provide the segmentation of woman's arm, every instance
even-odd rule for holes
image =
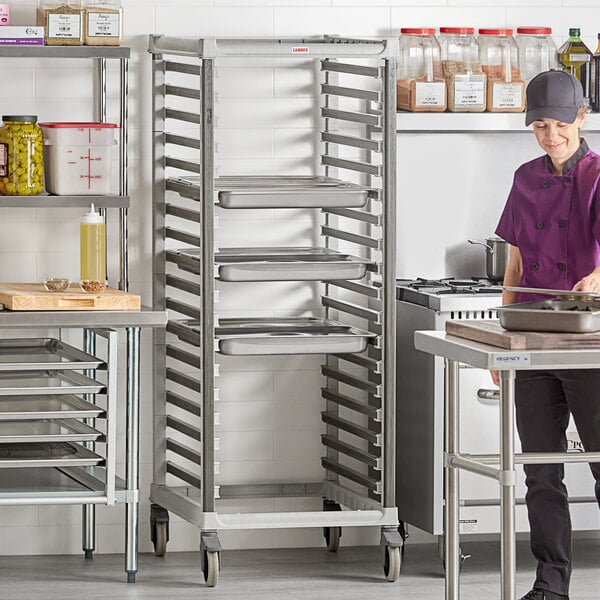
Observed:
[[[511,244],[509,254],[509,258],[503,282],[504,286],[513,286],[518,287],[521,282],[523,268],[522,259],[519,248]],[[502,304],[504,305],[517,303],[518,297],[518,292],[506,291],[505,289],[502,294]],[[499,386],[499,374],[497,370],[492,370],[490,372],[494,384]]]
[[[509,258],[503,282],[504,286],[520,286],[523,270],[522,256],[518,247],[510,245]],[[516,303],[518,299],[518,292],[506,291],[505,289],[502,294],[502,303],[503,305]]]

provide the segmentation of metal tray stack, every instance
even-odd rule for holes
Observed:
[[[82,444],[107,443],[106,434],[83,421],[106,417],[106,411],[88,400],[93,395],[107,393],[106,385],[80,372],[93,373],[97,369],[107,369],[104,361],[59,340],[50,338],[0,340],[0,469],[20,467],[84,467],[105,465],[105,457]]]

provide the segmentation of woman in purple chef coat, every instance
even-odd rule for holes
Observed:
[[[580,81],[564,71],[550,70],[538,74],[527,86],[526,126],[532,124],[535,136],[545,154],[520,166],[515,173],[512,188],[495,232],[510,244],[510,254],[504,280],[506,286],[600,292],[600,156],[590,150],[580,133],[587,112]],[[566,428],[572,415],[585,451],[600,451],[600,369],[566,370],[517,371],[515,389],[517,426],[523,452],[563,452],[567,450]],[[572,558],[572,533],[567,490],[563,482],[564,468],[562,464],[525,464],[531,552],[538,562],[533,588],[520,600],[568,600]],[[502,301],[506,304],[549,298],[545,296],[504,291]],[[592,464],[596,497],[600,504],[600,464]],[[493,371],[494,382],[498,384],[498,373]]]

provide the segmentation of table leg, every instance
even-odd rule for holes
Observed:
[[[140,343],[140,327],[127,328],[127,404],[126,427],[126,485],[127,491],[126,514],[126,538],[125,542],[126,558],[125,571],[126,569],[128,583],[134,583],[137,571],[138,549],[138,518],[139,496],[139,406],[140,402],[139,385],[140,376],[139,365]]]
[[[446,359],[445,372],[445,435],[444,439],[445,453],[445,504],[444,508],[445,548],[445,600],[459,600],[459,577],[460,557],[459,534],[459,469],[449,464],[449,457],[459,452],[459,406],[458,402],[459,394],[459,362]]]
[[[503,370],[500,374],[500,402],[501,418],[500,439],[501,505],[501,600],[514,600],[516,589],[516,553],[515,530],[515,480],[514,435],[515,372]]]

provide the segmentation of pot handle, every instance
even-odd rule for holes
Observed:
[[[494,253],[494,249],[489,245],[487,243],[475,240],[468,239],[468,243],[475,245],[481,245],[485,247],[492,254]]]

